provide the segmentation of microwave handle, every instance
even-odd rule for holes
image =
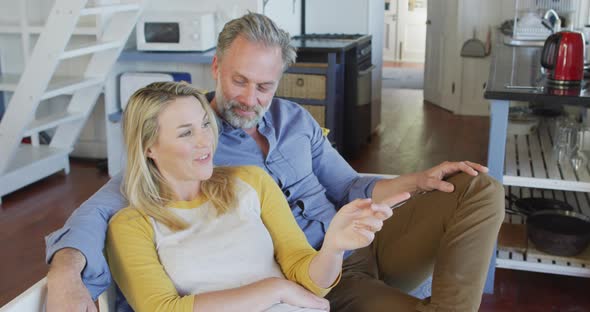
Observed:
[[[369,73],[377,67],[375,65],[371,65],[370,67],[364,70],[360,71],[358,75],[361,76],[363,76]]]

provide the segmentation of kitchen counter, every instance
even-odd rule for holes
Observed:
[[[500,43],[495,46],[489,77],[484,97],[491,100],[503,100],[540,102],[551,105],[563,105],[561,104],[590,106],[590,85],[588,80],[584,81],[580,87],[568,89],[561,89],[555,88],[547,83],[546,75],[541,72],[540,59],[542,47],[518,47],[510,46]],[[506,86],[525,87],[536,87],[527,89],[515,89]]]
[[[508,46],[500,42],[494,46],[494,53],[490,69],[489,79],[483,96],[491,101],[490,109],[491,113],[490,136],[488,155],[488,165],[490,169],[490,174],[499,181],[503,181],[504,158],[509,106],[510,101],[525,101],[547,105],[577,105],[590,107],[590,100],[589,81],[585,80],[578,88],[562,89],[555,88],[547,83],[546,75],[541,72],[540,59],[542,48],[538,47],[520,47]],[[523,87],[534,87],[526,89],[515,89],[508,86]]]
[[[341,40],[331,39],[299,39],[295,38],[291,40],[291,44],[296,47],[298,52],[304,52],[310,50],[316,52],[335,52],[346,51],[353,48],[357,45],[357,41],[345,39]]]

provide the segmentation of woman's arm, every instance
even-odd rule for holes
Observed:
[[[311,247],[302,231],[297,224],[292,214],[289,206],[283,194],[272,178],[262,169],[255,167],[243,167],[238,172],[238,176],[252,186],[258,193],[261,204],[261,218],[272,238],[275,252],[275,257],[280,266],[282,271],[286,278],[301,285],[318,296],[325,296],[336,283],[342,267],[342,254],[325,250],[319,253]]]
[[[195,295],[180,296],[159,260],[153,239],[154,235],[150,221],[138,211],[128,208],[115,216],[109,226],[106,245],[109,264],[114,278],[126,298],[134,310],[141,311],[261,311],[279,302],[288,302],[297,292],[293,287],[300,287],[283,279],[271,278],[237,288]],[[313,297],[307,299],[310,307],[322,308],[326,303]]]
[[[195,297],[194,311],[218,311],[225,312],[262,311],[279,302],[314,309],[329,310],[329,302],[322,298],[316,296],[302,287],[295,283],[281,278],[269,278],[244,286],[238,288],[201,294]]]

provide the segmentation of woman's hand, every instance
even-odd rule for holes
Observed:
[[[299,307],[329,311],[330,306],[328,300],[317,296],[311,292],[294,282],[280,278],[272,278],[267,281],[272,284],[273,288],[278,291],[280,302]]]
[[[357,199],[342,207],[331,221],[330,225],[325,237],[322,249],[336,253],[342,253],[347,250],[352,250],[362,248],[368,246],[373,240],[376,232],[382,228],[384,219],[385,220],[392,216],[392,210],[389,205],[408,199],[410,195],[406,192],[394,196],[385,201],[389,204],[379,204],[373,203],[371,199]]]

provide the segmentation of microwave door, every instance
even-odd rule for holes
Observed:
[[[180,27],[179,23],[167,22],[145,22],[144,27],[144,35],[146,43],[180,43]]]

